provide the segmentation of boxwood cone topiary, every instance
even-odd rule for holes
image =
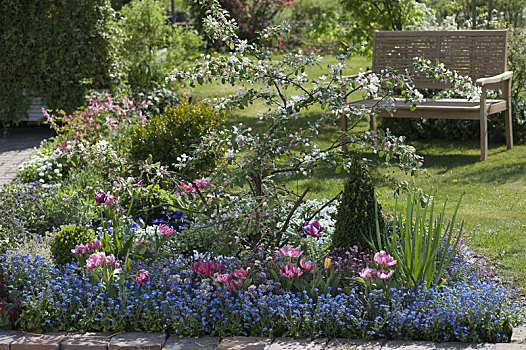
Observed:
[[[335,229],[332,239],[332,246],[336,248],[347,248],[356,245],[362,251],[371,249],[368,242],[371,233],[376,233],[376,217],[375,210],[378,211],[378,218],[379,228],[382,232],[385,228],[385,222],[381,212],[381,205],[377,203],[377,209],[375,209],[375,194],[371,176],[369,174],[367,168],[355,157],[349,170],[349,177],[345,183],[341,201],[336,218]]]
[[[75,257],[71,250],[75,249],[75,245],[86,244],[95,238],[93,230],[89,228],[75,225],[66,225],[61,227],[61,230],[55,234],[55,238],[50,248],[53,259],[57,266],[61,266],[74,261]]]

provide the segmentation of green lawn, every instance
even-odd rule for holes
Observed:
[[[415,182],[417,186],[431,194],[436,188],[436,199],[440,207],[448,198],[447,213],[451,214],[461,194],[465,192],[457,218],[465,222],[465,227],[468,231],[481,225],[476,231],[476,237],[471,241],[472,249],[476,250],[480,249],[498,262],[503,276],[514,276],[516,282],[526,286],[526,271],[523,267],[523,255],[526,251],[526,145],[516,145],[513,150],[507,151],[504,143],[490,142],[488,160],[483,162],[479,160],[480,154],[479,139],[463,141],[457,140],[428,140],[411,142],[421,156],[425,156],[424,168],[428,171],[416,178],[400,173],[395,174],[401,179]],[[332,169],[323,169],[317,178],[303,179],[289,177],[284,180],[288,186],[294,186],[301,190],[307,186],[311,187],[312,193],[310,198],[332,197],[342,189],[344,174],[336,175]],[[255,117],[257,113],[266,110],[263,105],[255,105],[242,111],[236,111],[229,116],[228,124],[245,123],[257,130],[260,126]],[[193,95],[200,98],[209,98],[233,94],[238,88],[229,86],[205,85],[194,88]],[[393,209],[395,201],[392,190],[381,186],[377,191],[379,200],[387,212]],[[369,59],[362,57],[354,57],[349,62],[350,68],[344,74],[352,74],[370,65]],[[320,76],[327,72],[327,64],[336,63],[335,57],[328,57],[321,65],[308,70],[309,76]],[[337,137],[338,128],[321,133],[317,141],[323,145],[327,145]],[[303,118],[314,119],[319,117],[321,110],[313,109],[303,114]],[[358,133],[367,127],[366,123],[362,123],[355,129]]]

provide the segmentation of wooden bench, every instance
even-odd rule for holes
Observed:
[[[406,103],[401,99],[397,101],[393,117],[411,118],[458,119],[480,120],[480,130],[481,160],[486,160],[488,152],[488,139],[487,116],[496,113],[505,111],[505,124],[507,149],[513,149],[511,106],[511,84],[512,72],[506,70],[507,30],[469,30],[467,31],[375,31],[373,41],[373,49],[372,72],[378,74],[387,67],[397,68],[411,66],[411,60],[417,57],[424,57],[434,63],[438,60],[448,69],[457,71],[460,75],[468,76],[482,88],[482,94],[480,100],[454,99],[429,99],[418,105],[415,110],[411,111],[411,104]],[[451,87],[438,80],[421,76],[413,76],[416,89],[447,89]],[[502,99],[492,100],[486,98],[487,89],[502,90]],[[371,106],[384,101],[372,100],[355,101],[351,104]],[[371,129],[376,131],[376,118],[372,116],[370,122]],[[386,111],[382,111],[378,116],[383,117],[391,115]]]

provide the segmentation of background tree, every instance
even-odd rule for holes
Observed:
[[[418,8],[417,3],[415,0],[340,0],[341,3],[345,9],[354,20],[352,31],[352,43],[355,45],[365,44],[366,50],[370,51],[372,43],[372,35],[375,30],[403,30],[406,26],[414,23],[422,15]]]

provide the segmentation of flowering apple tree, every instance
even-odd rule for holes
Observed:
[[[199,149],[179,164],[182,168],[208,152],[216,152],[224,157],[226,164],[220,164],[212,176],[208,196],[199,196],[209,202],[209,223],[203,226],[216,225],[226,236],[221,243],[232,247],[283,246],[283,236],[295,211],[302,203],[310,190],[298,191],[285,187],[279,180],[291,175],[310,177],[323,166],[333,167],[336,172],[347,169],[352,158],[341,148],[345,146],[354,151],[376,153],[381,161],[417,175],[424,159],[417,155],[414,148],[403,144],[403,138],[396,137],[387,131],[355,133],[350,132],[357,124],[384,109],[393,109],[393,103],[366,106],[348,103],[347,99],[354,91],[362,91],[366,97],[392,101],[396,91],[401,92],[408,102],[418,103],[422,98],[409,77],[389,69],[381,74],[361,74],[352,80],[342,75],[346,57],[342,57],[338,63],[329,67],[330,73],[317,79],[310,79],[305,68],[322,63],[321,55],[299,51],[276,57],[271,50],[239,38],[236,34],[237,24],[216,0],[208,1],[198,0],[211,8],[204,22],[208,35],[232,49],[230,54],[218,57],[203,55],[189,70],[174,69],[168,78],[172,81],[184,81],[191,84],[220,83],[240,86],[236,94],[214,100],[214,107],[224,114],[257,103],[263,103],[268,109],[257,116],[264,127],[264,131],[256,132],[242,124],[209,136],[200,145]],[[473,95],[477,92],[468,79],[446,70],[443,66],[435,66],[423,59],[415,59],[413,69],[453,83],[458,92]],[[348,120],[349,130],[341,132],[329,146],[323,148],[316,140],[318,134],[337,125],[342,118]],[[259,42],[267,42],[277,38],[280,32],[289,30],[285,24],[261,30]],[[316,105],[323,110],[318,120],[306,121],[301,113]]]

